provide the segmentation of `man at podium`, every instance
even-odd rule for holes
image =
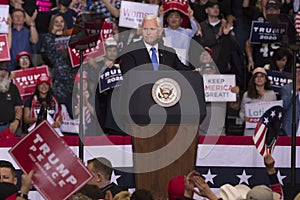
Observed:
[[[121,87],[120,98],[113,98],[122,103],[124,109],[120,112],[125,118],[125,127],[126,133],[132,135],[133,155],[135,179],[136,189],[147,189],[153,192],[155,199],[167,199],[166,185],[170,179],[176,176],[186,174],[194,169],[198,140],[198,129],[199,125],[206,115],[206,111],[202,75],[181,63],[174,49],[164,46],[161,39],[163,29],[160,21],[158,17],[154,15],[148,15],[143,19],[141,28],[142,40],[128,46],[122,51],[121,62],[121,68],[124,80]]]
[[[164,65],[168,66],[176,70],[191,70],[191,68],[182,64],[177,55],[174,49],[167,47],[162,44],[162,38],[163,30],[161,22],[159,18],[155,15],[150,14],[144,17],[142,24],[141,30],[142,36],[142,40],[131,44],[124,49],[124,53],[121,58],[121,68],[123,75],[131,69],[145,64],[152,64],[153,66],[150,65],[148,69],[152,69],[155,71],[166,69],[162,66]]]

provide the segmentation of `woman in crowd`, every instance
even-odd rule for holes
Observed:
[[[21,51],[23,52],[18,53],[16,57],[18,65],[16,69],[18,70],[19,69],[25,69],[33,67],[32,61],[30,57],[30,53],[26,51]]]
[[[268,101],[276,101],[276,96],[270,85],[270,83],[267,77],[266,69],[259,67],[253,71],[253,74],[249,81],[248,88],[248,89],[244,94],[242,98],[241,107],[239,114],[241,118],[242,119],[247,122],[251,122],[250,121],[249,117],[245,115],[245,105],[248,103],[254,103]],[[247,136],[252,136],[254,132],[254,129],[246,128],[245,127],[244,135]]]
[[[67,34],[66,33],[66,24],[64,18],[60,13],[56,15],[52,16],[50,23],[49,30],[50,32],[46,34],[43,42],[43,46],[45,53],[48,66],[53,68],[52,80],[53,82],[53,91],[57,99],[61,103],[65,103],[67,97],[72,94],[73,82],[74,76],[77,70],[71,66],[67,45],[68,38],[66,38]],[[59,43],[61,45],[56,45],[59,38],[66,42]],[[65,36],[65,40],[61,39]]]
[[[37,81],[36,89],[34,93],[27,101],[24,106],[24,121],[26,124],[31,125],[37,122],[38,118],[41,113],[39,112],[43,112],[41,108],[45,108],[47,110],[47,114],[45,115],[49,114],[52,117],[54,121],[52,125],[53,128],[59,128],[62,123],[61,107],[57,100],[53,94],[51,87],[51,84],[50,77],[49,77],[45,75],[44,76],[40,76]]]
[[[26,51],[21,51],[23,52],[18,53],[16,57],[17,62],[17,66],[16,70],[25,69],[33,67],[32,61],[30,57],[30,53]],[[14,79],[16,76],[16,74],[12,71],[10,75],[10,79]]]
[[[68,35],[71,35],[73,27],[74,27],[74,19],[77,17],[78,13],[72,7],[70,7],[72,0],[58,0],[57,2],[58,2],[57,7],[52,9],[50,13],[50,14],[55,16],[55,15],[59,14],[64,18],[66,25],[67,28],[66,31]]]
[[[292,69],[292,54],[290,50],[284,47],[281,47],[276,50],[271,58],[271,60],[270,65],[266,65],[265,68],[268,69],[283,72],[287,72],[291,73]]]

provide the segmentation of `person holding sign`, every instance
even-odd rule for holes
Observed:
[[[17,66],[16,70],[23,69],[25,69],[33,67],[33,65],[30,57],[30,53],[26,51],[21,51],[23,52],[18,53],[16,57],[17,63],[18,63]],[[14,79],[16,76],[15,72],[12,71],[10,77],[10,79]]]
[[[53,68],[54,74],[52,78],[53,82],[53,91],[57,99],[61,103],[65,103],[68,96],[72,94],[74,76],[78,70],[76,68],[72,68],[67,47],[68,46],[62,45],[57,45],[57,39],[62,39],[68,41],[66,30],[67,28],[66,22],[61,14],[55,14],[51,19],[49,28],[50,32],[45,35],[43,43],[43,47],[45,51],[45,55],[44,59],[49,67]]]
[[[57,100],[53,94],[51,87],[50,77],[46,76],[40,76],[37,81],[37,84],[36,89],[34,93],[27,101],[24,106],[24,122],[27,124],[31,125],[37,122],[41,109],[44,104],[46,104],[47,114],[48,116],[48,114],[53,118],[54,122],[52,125],[53,128],[59,128],[62,122],[61,109],[61,107]]]
[[[244,94],[242,98],[241,107],[239,114],[241,119],[247,122],[247,121],[250,122],[250,117],[245,115],[245,104],[250,103],[262,102],[267,101],[276,101],[276,96],[275,92],[271,88],[269,79],[268,79],[266,70],[264,68],[258,67],[253,72],[253,74],[248,84],[248,89]],[[245,128],[244,133],[245,136],[252,136],[254,132],[254,128]]]
[[[188,11],[189,15],[188,15],[192,29],[180,27],[183,21],[183,13],[180,12],[180,10],[172,10],[165,12],[167,13],[161,12],[160,17],[160,18],[163,22],[163,17],[165,17],[167,21],[167,23],[168,27],[164,28],[165,34],[164,38],[163,38],[166,45],[167,46],[174,48],[178,51],[176,52],[183,57],[182,61],[186,61],[191,38],[194,36],[198,29],[197,23],[196,22],[193,16],[193,10],[189,7]]]
[[[261,1],[261,10],[255,7],[249,5],[249,0],[243,0],[243,4],[244,10],[245,15],[255,22],[256,21],[267,23],[271,23],[272,27],[268,28],[258,27],[252,27],[251,34],[249,35],[255,35],[255,33],[259,33],[259,35],[263,36],[272,35],[266,30],[270,31],[271,28],[276,28],[276,24],[280,24],[284,23],[287,24],[287,32],[283,34],[277,32],[276,36],[280,41],[275,42],[274,40],[268,39],[269,40],[262,39],[258,39],[258,41],[251,43],[249,38],[246,42],[245,51],[247,56],[248,64],[248,70],[250,71],[257,67],[262,67],[270,63],[271,58],[276,49],[277,49],[284,44],[291,43],[289,44],[295,43],[296,33],[292,24],[292,21],[288,15],[281,14],[282,5],[279,0],[275,0]],[[273,29],[272,32],[276,32]]]
[[[191,64],[199,62],[195,59],[199,57],[199,44],[205,47],[209,47],[213,52],[212,57],[221,75],[222,74],[232,74],[233,71],[236,74],[237,84],[242,87],[243,83],[243,62],[240,49],[237,43],[231,33],[233,28],[232,24],[227,22],[224,18],[220,19],[219,17],[220,13],[220,4],[217,2],[213,2],[209,1],[206,3],[206,7],[205,11],[208,16],[207,20],[203,21],[200,23],[202,34],[198,36],[194,36],[193,40],[191,40],[189,51],[189,60]],[[198,67],[197,65],[193,67]]]
[[[116,67],[120,68],[116,60],[118,56],[118,45],[114,38],[111,37],[105,40],[105,55],[104,60],[98,63],[94,62],[95,63],[89,62],[91,68],[94,68],[95,73],[91,73],[94,71],[90,71],[89,75],[94,83],[98,84],[96,88],[96,97],[95,101],[96,113],[99,123],[103,131],[108,134],[113,135],[122,135],[122,132],[117,126],[112,118],[112,114],[111,105],[113,88],[112,85],[113,83],[117,83],[116,79],[115,82],[111,81],[111,80],[115,79],[116,71]],[[97,72],[95,71],[97,67]]]
[[[292,134],[292,116],[293,108],[292,104],[293,88],[293,83],[288,83],[290,84],[287,84],[281,88],[281,95],[283,102],[283,127],[287,135],[291,136]],[[299,95],[300,85],[300,67],[298,63],[296,66],[296,92],[297,90],[296,97],[296,135],[299,136],[300,136],[299,124],[300,116],[299,117],[300,105]]]

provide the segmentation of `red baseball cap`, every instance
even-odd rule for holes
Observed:
[[[26,55],[24,56],[28,56],[30,59],[30,53],[26,51],[20,51],[22,52],[18,53],[16,57],[17,61],[19,61],[20,57]]]
[[[184,186],[184,176],[179,176],[172,178],[169,182],[167,186],[169,200],[174,200],[179,198],[183,198],[184,196],[185,187]]]
[[[46,84],[51,85],[51,80],[49,76],[45,75],[43,75],[39,76],[39,78],[37,80],[37,85],[39,85],[43,83],[48,83]]]

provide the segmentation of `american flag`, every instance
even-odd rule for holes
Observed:
[[[275,145],[282,122],[282,107],[280,106],[274,106],[270,108],[261,116],[254,132],[253,139],[255,145],[259,153],[264,157],[267,153],[272,154],[272,153],[274,149]]]
[[[252,137],[248,136],[231,136],[211,137],[200,136],[197,152],[196,164],[195,168],[205,179],[216,194],[220,193],[218,188],[227,183],[232,185],[245,184],[251,187],[262,184],[268,185],[269,183],[264,164],[263,157],[257,151],[253,143]],[[132,151],[131,138],[127,136],[112,136],[108,137],[111,143],[108,143],[102,136],[98,137],[89,137],[85,137],[84,158],[85,164],[88,159],[101,156],[108,158],[112,162],[114,169],[112,176],[112,181],[122,187],[128,187],[131,192],[135,187],[134,173],[127,172],[133,169]],[[280,183],[284,186],[289,183],[290,177],[290,157],[288,156],[290,152],[291,140],[289,136],[280,136],[277,141],[276,148],[272,155],[276,161],[275,166],[277,170],[277,176]],[[10,139],[0,140],[0,159],[9,160],[18,170],[18,181],[20,181],[21,171],[7,151],[21,138],[12,138]],[[64,137],[64,139],[74,152],[78,153],[78,137]],[[29,191],[29,198],[35,200],[44,200],[37,190]],[[300,162],[296,163],[296,177],[300,176]],[[297,139],[297,151],[300,152],[300,136]],[[195,195],[195,199],[203,200],[203,198]],[[297,178],[297,182],[300,182],[299,178]]]

